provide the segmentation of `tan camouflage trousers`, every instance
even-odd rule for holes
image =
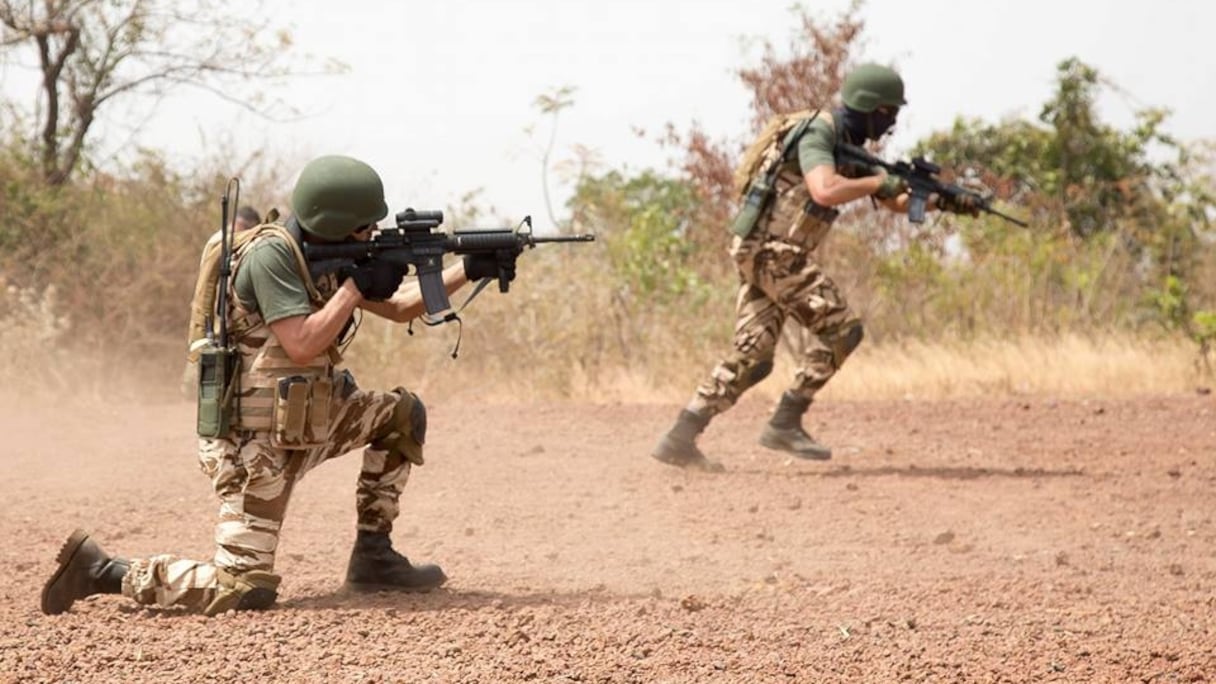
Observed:
[[[803,329],[804,346],[796,351],[798,368],[788,392],[809,399],[828,382],[860,339],[860,321],[850,310],[845,299],[831,279],[823,273],[810,250],[782,240],[753,236],[746,239],[735,237],[730,250],[740,275],[740,285],[736,302],[736,324],[731,353],[721,360],[698,387],[686,409],[708,418],[731,408],[746,390],[760,381],[771,372],[776,346],[783,328],[789,320]]]
[[[130,569],[123,581],[122,592],[142,604],[166,607],[178,605],[199,611],[209,605],[218,587],[220,568],[237,575],[248,570],[272,571],[281,527],[294,485],[312,468],[328,460],[367,445],[390,420],[400,392],[365,391],[355,390],[349,397],[334,401],[329,444],[312,449],[288,450],[272,447],[268,437],[245,438],[238,442],[231,439],[201,439],[199,455],[202,471],[210,478],[220,502],[218,521],[215,531],[216,551],[211,562],[188,560],[167,554],[132,560]],[[399,512],[398,501],[409,476],[411,463],[394,453],[368,447],[363,450],[363,465],[356,486],[356,506],[359,529],[388,532]]]

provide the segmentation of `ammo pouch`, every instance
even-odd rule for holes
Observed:
[[[285,449],[306,449],[324,445],[328,442],[333,383],[330,377],[293,375],[279,379],[276,386],[271,418],[270,440],[272,446]]]
[[[773,189],[765,177],[757,177],[750,184],[741,207],[731,227],[731,232],[741,238],[747,238],[754,230],[767,204],[773,193]]]
[[[217,438],[225,436],[233,425],[234,405],[237,383],[237,353],[233,350],[209,346],[199,351],[198,364],[197,431],[199,436],[205,438]]]
[[[812,199],[807,199],[797,219],[790,228],[788,235],[784,237],[789,241],[802,246],[808,250],[814,250],[824,238],[839,215],[838,210],[818,204]]]

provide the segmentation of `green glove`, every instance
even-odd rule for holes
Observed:
[[[896,175],[887,175],[883,180],[877,191],[873,194],[877,199],[884,200],[893,199],[906,192],[908,188],[906,181],[901,177]]]

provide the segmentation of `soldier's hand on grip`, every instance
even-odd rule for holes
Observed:
[[[514,281],[516,269],[516,259],[519,253],[517,250],[498,250],[492,254],[473,254],[465,255],[463,259],[466,276],[470,280],[479,280],[485,278],[494,278],[505,277],[507,282]]]
[[[370,301],[382,301],[388,299],[396,292],[407,272],[407,266],[389,261],[372,259],[347,266],[339,270],[339,280],[352,279],[364,298]]]
[[[874,192],[874,197],[883,200],[892,199],[908,191],[908,185],[905,179],[897,175],[892,174],[886,176],[883,180],[877,191]]]

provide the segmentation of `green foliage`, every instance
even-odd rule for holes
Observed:
[[[1058,65],[1056,94],[1043,105],[1038,122],[1006,121],[999,124],[957,120],[951,130],[933,134],[917,146],[917,153],[928,153],[947,167],[977,166],[988,173],[990,179],[1003,182],[1006,195],[1021,195],[1038,208],[1038,222],[1049,219],[1067,226],[1077,237],[1086,238],[1103,232],[1122,231],[1142,244],[1153,241],[1146,234],[1158,231],[1157,221],[1170,218],[1171,212],[1162,210],[1172,204],[1190,220],[1206,221],[1207,212],[1216,206],[1211,188],[1191,177],[1192,151],[1162,130],[1169,114],[1166,109],[1148,108],[1136,113],[1137,123],[1129,130],[1121,130],[1099,121],[1095,105],[1104,81],[1096,70],[1072,57]]]
[[[225,181],[220,172],[186,174],[172,168],[160,154],[144,150],[129,167],[114,175],[94,171],[91,177],[50,187],[44,183],[39,166],[16,148],[0,148],[0,194],[6,219],[0,223],[0,280],[34,292],[54,291],[53,313],[70,319],[71,334],[60,335],[58,341],[104,350],[180,359],[199,252],[204,241],[220,224],[217,196]],[[247,180],[245,200],[267,210],[267,183],[253,174]],[[233,158],[224,149],[219,156]]]
[[[695,219],[699,204],[693,189],[681,180],[660,177],[650,170],[629,178],[615,170],[603,175],[582,177],[569,204],[576,226],[596,232],[606,245],[609,266],[616,278],[621,292],[632,298],[647,301],[669,302],[690,297],[695,302],[703,302],[707,294],[707,285],[698,272],[697,264],[701,256],[687,234]]]
[[[1147,302],[1159,312],[1163,324],[1168,328],[1181,331],[1198,346],[1200,359],[1210,372],[1209,356],[1216,337],[1216,310],[1205,310],[1193,311],[1192,306],[1193,297],[1187,284],[1179,278],[1171,275],[1167,277],[1160,288],[1149,291],[1146,295]]]
[[[958,119],[950,130],[933,134],[919,144],[916,152],[929,154],[946,167],[976,167],[1000,197],[1020,203],[1034,214],[1033,226],[1023,237],[1013,235],[1021,230],[984,221],[963,233],[963,248],[975,268],[1000,254],[1018,256],[1007,273],[1023,273],[1022,288],[995,273],[989,274],[1009,286],[1014,297],[1034,293],[1035,303],[1026,302],[1027,317],[1036,308],[1041,319],[1035,327],[1102,326],[1138,326],[1147,316],[1172,329],[1183,330],[1205,350],[1208,342],[1189,313],[1197,308],[1193,301],[1214,301],[1212,284],[1200,289],[1202,267],[1212,260],[1211,217],[1216,215],[1216,194],[1204,166],[1211,161],[1203,147],[1183,144],[1164,131],[1169,110],[1148,107],[1136,113],[1136,124],[1125,130],[1101,122],[1095,104],[1103,89],[1112,87],[1095,69],[1072,57],[1058,65],[1056,92],[1043,106],[1036,122],[1010,120],[996,124]],[[1022,239],[1031,240],[1036,247],[1027,250]]]

